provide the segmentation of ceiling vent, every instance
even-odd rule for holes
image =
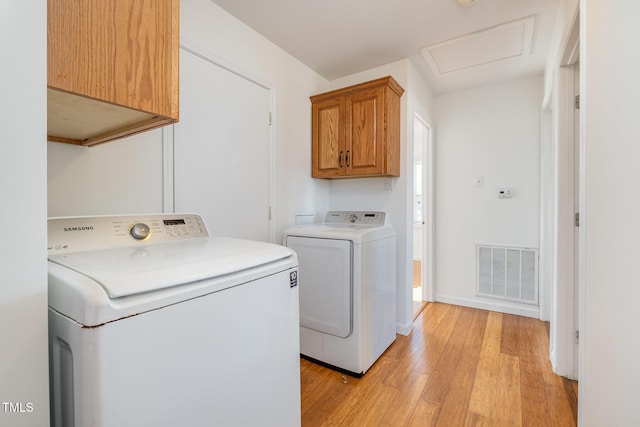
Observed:
[[[420,51],[431,68],[434,75],[439,78],[467,69],[494,62],[516,57],[529,55],[532,51],[533,32],[535,25],[535,16],[531,16],[503,24],[422,48]]]

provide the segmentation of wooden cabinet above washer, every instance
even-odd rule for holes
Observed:
[[[48,0],[48,140],[90,146],[176,122],[179,118],[179,0]]]
[[[312,178],[338,178],[384,176],[400,176],[400,98],[405,91],[391,76],[317,95],[311,96],[312,110]]]

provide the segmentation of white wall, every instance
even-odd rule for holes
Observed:
[[[0,158],[0,198],[2,205],[0,209],[0,221],[3,225],[0,249],[0,426],[47,426],[49,421],[48,386],[47,312],[46,213],[46,0],[29,2],[0,2],[0,50],[3,56],[2,78],[0,82],[0,115],[2,123],[2,154]],[[12,410],[11,405],[19,412]]]
[[[640,72],[640,57],[636,46],[640,36],[638,22],[640,3],[621,0],[581,0],[581,115],[583,142],[584,186],[585,202],[582,219],[585,245],[582,260],[584,283],[582,294],[581,357],[579,419],[581,426],[629,426],[638,424],[640,395],[640,372],[638,368],[640,312],[640,294],[638,261],[640,257],[640,192],[637,187],[640,180],[640,137],[638,101],[640,97],[640,87],[637,83]]]
[[[412,329],[412,317],[411,292],[413,268],[412,264],[413,224],[412,184],[413,180],[413,118],[415,112],[419,112],[425,120],[430,120],[432,112],[432,96],[430,90],[418,75],[412,63],[406,59],[332,81],[331,88],[339,88],[390,75],[405,89],[401,102],[401,115],[400,158],[401,166],[400,177],[392,178],[393,190],[385,190],[385,178],[364,178],[337,180],[330,180],[330,208],[334,210],[383,210],[388,212],[391,223],[397,235],[397,332],[407,335]]]
[[[125,214],[136,213],[155,213],[163,211],[163,190],[162,131],[159,129],[89,148],[53,142],[48,142],[48,216]]]
[[[414,133],[416,128],[416,120],[421,120],[420,128],[428,132],[426,144],[418,154],[421,158],[423,166],[423,191],[422,202],[423,220],[422,233],[417,244],[421,247],[423,287],[423,297],[428,301],[434,301],[435,275],[435,221],[434,212],[435,190],[435,168],[433,132],[434,124],[434,97],[432,92],[413,63],[409,62],[408,72],[409,88],[407,95],[407,157],[406,161],[407,169],[410,173],[407,190],[408,224],[413,224],[414,216],[412,209],[414,205],[412,183],[414,182],[413,169],[415,158],[414,153],[416,137]],[[413,267],[410,261],[406,267],[411,269],[407,272],[408,292],[406,304],[411,304],[412,307],[406,306],[407,318],[409,313],[413,313],[413,292],[412,287]],[[415,233],[408,230],[408,234],[414,237]],[[413,248],[417,245],[414,241]]]
[[[543,80],[542,76],[520,79],[499,84],[437,96],[435,101],[436,113],[435,143],[436,185],[435,217],[436,225],[436,300],[463,305],[537,317],[539,312],[535,306],[500,301],[476,296],[476,244],[482,244],[537,248],[539,240],[539,180],[540,112],[543,90]],[[514,191],[512,199],[498,199],[497,192],[500,187],[511,187]],[[479,188],[475,186],[477,177],[483,177],[483,186]]]

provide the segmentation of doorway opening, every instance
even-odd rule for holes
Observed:
[[[414,320],[421,313],[428,301],[432,301],[432,284],[433,270],[431,237],[432,239],[432,206],[431,151],[431,127],[416,114],[414,118],[413,141],[413,196],[412,200],[413,222],[413,260],[412,303]]]

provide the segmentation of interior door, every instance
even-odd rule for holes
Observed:
[[[269,90],[239,75],[219,66],[205,57],[181,49],[181,74],[180,78],[181,102],[180,122],[174,125],[174,195],[175,211],[198,213],[202,215],[212,235],[220,235],[264,241],[269,241],[269,134],[270,94]]]
[[[352,242],[344,240],[339,240],[292,236],[287,236],[287,246],[298,254],[299,271],[300,325],[321,332],[344,338],[350,335],[352,328],[352,300],[353,296],[352,273]]]

